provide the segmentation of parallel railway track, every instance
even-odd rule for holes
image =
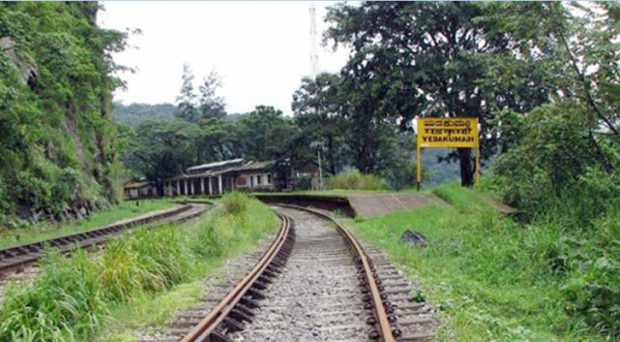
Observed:
[[[412,303],[409,298],[410,290],[401,274],[389,268],[384,259],[376,266],[353,235],[329,215],[321,211],[295,206],[281,206],[280,214],[282,225],[278,234],[262,257],[240,282],[227,287],[222,299],[205,308],[195,308],[178,320],[170,329],[156,340],[191,342],[196,341],[328,341],[415,341],[432,339],[434,322],[430,308],[425,303]],[[383,269],[386,273],[386,279],[379,278]],[[295,228],[290,216],[294,216],[297,223]],[[399,327],[400,320],[405,325],[404,330]]]
[[[77,248],[81,248],[85,249],[104,243],[111,237],[123,231],[142,225],[158,222],[179,222],[191,219],[200,215],[206,211],[207,205],[190,204],[186,204],[179,207],[154,214],[147,215],[134,219],[129,219],[122,222],[90,230],[41,241],[0,249],[0,276],[23,269],[23,267],[36,262],[42,257],[46,248],[54,248],[63,253],[68,253]]]

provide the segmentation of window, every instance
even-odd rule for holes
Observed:
[[[257,185],[261,185],[262,181],[262,177],[261,175],[257,175],[256,177],[257,181]]]
[[[273,175],[269,174],[267,176],[267,184],[271,184],[272,182],[272,176]]]

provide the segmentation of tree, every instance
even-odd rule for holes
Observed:
[[[493,119],[495,109],[508,107],[520,112],[546,100],[545,92],[536,91],[540,86],[535,79],[519,79],[520,84],[531,84],[522,93],[519,87],[496,87],[488,75],[494,60],[488,57],[503,55],[510,51],[511,37],[498,35],[492,40],[485,39],[485,34],[496,29],[489,21],[478,20],[485,15],[485,7],[478,4],[468,3],[405,3],[365,2],[358,6],[338,5],[329,9],[327,19],[333,25],[326,34],[326,40],[349,45],[353,53],[342,73],[346,83],[362,98],[353,97],[350,104],[350,115],[362,116],[368,124],[382,125],[386,120],[397,121],[402,129],[411,129],[413,116],[478,117],[482,125],[481,138],[485,158],[494,152],[497,138],[487,134],[489,127],[488,122]],[[469,186],[473,184],[474,165],[470,149],[459,149],[449,157],[460,160],[462,185]],[[372,157],[372,151],[363,149],[357,152],[366,155],[367,165]]]
[[[178,109],[176,116],[185,120],[189,122],[196,122],[198,119],[198,112],[196,108],[196,96],[194,92],[193,84],[194,76],[191,71],[188,65],[184,65],[183,67],[182,84],[181,88],[180,93],[176,100]]]
[[[161,186],[166,179],[182,173],[188,167],[196,162],[194,141],[198,129],[198,125],[179,119],[168,121],[162,121],[148,120],[139,125],[134,138],[131,142],[124,159],[126,165],[142,174],[149,180]]]
[[[221,86],[221,82],[217,74],[212,70],[205,78],[202,85],[198,88],[200,93],[198,102],[199,104],[198,109],[201,113],[202,119],[208,119],[226,116],[224,99],[215,95],[216,90]]]
[[[242,128],[238,121],[231,120],[226,117],[221,118],[215,118],[203,123],[195,142],[198,153],[197,157],[200,163],[239,158],[243,156],[243,146],[236,140],[239,138],[237,132]]]
[[[314,145],[320,148],[325,158],[325,169],[332,174],[339,173],[348,161],[347,156],[347,146],[344,141],[345,123],[339,112],[340,105],[338,97],[338,86],[341,78],[335,74],[324,73],[319,75],[315,79],[303,78],[301,87],[293,94],[292,108],[295,115],[295,122],[301,129],[300,135],[307,141],[303,144],[307,147]],[[307,159],[316,160],[315,151],[306,151]]]
[[[278,159],[284,157],[290,152],[288,147],[291,138],[298,132],[291,119],[283,117],[283,112],[271,106],[256,106],[255,110],[241,117],[239,121],[240,129],[236,132],[237,136],[237,143],[243,147],[243,156],[251,160],[263,160]]]

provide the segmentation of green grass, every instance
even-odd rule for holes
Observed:
[[[412,211],[401,211],[368,220],[344,221],[364,239],[372,242],[387,251],[392,261],[402,266],[407,273],[419,281],[426,297],[440,310],[443,322],[439,334],[440,340],[451,341],[559,341],[602,340],[580,318],[567,315],[564,309],[564,300],[560,289],[563,283],[560,276],[551,271],[546,253],[560,237],[558,232],[542,226],[520,225],[508,218],[502,217],[480,193],[454,185],[443,185],[431,191],[452,204],[455,208],[447,208],[431,205]],[[412,248],[398,242],[405,229],[417,230],[429,239],[428,248]]]
[[[159,324],[171,318],[181,308],[196,303],[202,293],[200,281],[230,256],[251,248],[268,232],[273,231],[278,225],[277,217],[263,204],[239,194],[230,194],[222,198],[221,204],[204,219],[187,224],[162,226],[156,229],[141,229],[126,233],[108,243],[101,253],[91,256],[82,251],[77,251],[74,257],[66,258],[53,254],[44,259],[41,270],[36,279],[27,286],[11,286],[0,303],[0,341],[27,340],[123,340],[132,335],[132,329]]]
[[[171,208],[174,204],[166,200],[140,200],[138,207],[135,201],[131,201],[123,202],[112,208],[95,213],[88,217],[76,222],[44,223],[32,227],[0,231],[0,248],[5,248],[13,246],[66,235],[84,231],[111,224],[115,222],[144,214],[148,212],[153,211]]]

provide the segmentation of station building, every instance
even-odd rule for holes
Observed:
[[[294,179],[301,176],[311,179],[312,184],[318,184],[318,169],[310,163],[297,171],[291,168],[287,161],[279,161],[245,162],[243,158],[228,160],[198,165],[187,168],[184,173],[168,179],[163,182],[163,189],[145,181],[129,182],[125,184],[124,189],[125,198],[130,199],[146,197],[196,195],[218,195],[235,190],[246,191],[264,191],[268,192],[277,191],[287,191],[292,189],[292,184]]]

